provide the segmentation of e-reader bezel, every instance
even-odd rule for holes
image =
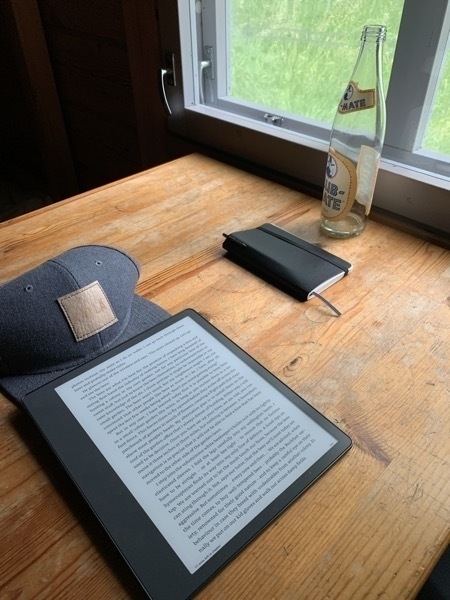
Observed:
[[[27,395],[23,401],[23,405],[43,435],[65,469],[150,598],[157,600],[187,600],[197,591],[342,456],[352,445],[351,439],[324,416],[193,309],[186,309],[148,330]],[[279,391],[290,401],[336,439],[337,443],[228,542],[193,573],[189,572],[180,559],[55,390],[59,386],[141,341],[156,334],[186,316],[190,317]]]

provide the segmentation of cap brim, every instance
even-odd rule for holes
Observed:
[[[122,334],[115,339],[113,344],[95,356],[98,356],[108,350],[115,347],[170,317],[169,313],[154,303],[134,293],[129,322]],[[59,369],[49,372],[37,374],[6,377],[0,378],[0,389],[14,402],[19,404],[26,395],[63,375],[74,368],[83,364],[88,361],[80,361],[79,363],[68,368]],[[96,357],[90,356],[89,360]]]

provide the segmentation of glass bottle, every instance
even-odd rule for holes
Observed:
[[[384,138],[386,114],[382,75],[382,51],[386,33],[386,26],[368,25],[363,29],[359,54],[352,76],[339,104],[333,124],[327,161],[322,203],[321,230],[332,237],[343,238],[359,235],[365,228],[370,211]]]

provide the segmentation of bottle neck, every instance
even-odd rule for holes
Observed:
[[[369,138],[375,136],[376,140],[375,146],[381,150],[384,138],[386,115],[382,70],[382,49],[387,29],[383,26],[366,26],[362,32],[360,51],[351,78],[338,106],[333,126],[333,131],[350,132],[356,132]]]
[[[362,32],[360,49],[352,77],[356,81],[363,87],[378,87],[383,89],[382,76],[382,58],[383,44],[386,37],[386,26],[369,25],[364,27]]]
[[[364,27],[361,36],[361,42],[363,43],[367,41],[370,42],[376,42],[382,44],[386,37],[387,28],[383,25],[368,25]]]

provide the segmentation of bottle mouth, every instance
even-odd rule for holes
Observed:
[[[361,37],[361,40],[371,39],[375,39],[379,41],[385,40],[387,31],[387,27],[384,25],[366,25],[363,29]]]

